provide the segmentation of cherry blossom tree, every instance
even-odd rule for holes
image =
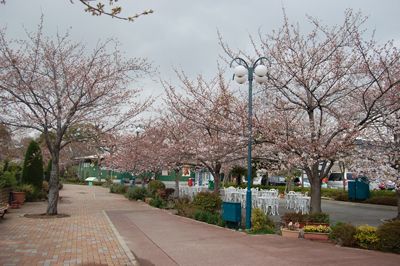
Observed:
[[[269,77],[263,97],[265,111],[259,115],[258,141],[270,144],[264,146],[268,152],[272,150],[281,154],[283,159],[303,169],[308,175],[311,185],[311,212],[321,212],[321,180],[329,174],[331,168],[341,155],[354,148],[355,140],[361,133],[376,121],[382,118],[382,110],[395,111],[394,103],[386,100],[394,91],[399,82],[398,75],[399,53],[391,42],[382,45],[378,44],[372,39],[364,40],[363,22],[367,19],[360,14],[348,10],[345,14],[344,22],[340,25],[330,27],[323,25],[316,19],[310,17],[309,20],[313,28],[309,33],[302,33],[298,25],[291,25],[285,15],[283,27],[267,35],[259,34],[259,40],[251,39],[256,56],[264,56],[270,59]],[[222,46],[231,58],[244,53],[232,51],[221,39]]]
[[[90,53],[84,44],[73,42],[69,39],[67,34],[62,36],[58,35],[53,39],[43,36],[41,23],[36,33],[28,33],[25,40],[9,40],[4,31],[0,31],[0,122],[14,128],[23,128],[37,131],[43,134],[52,160],[52,168],[49,186],[49,198],[47,210],[47,214],[52,215],[57,214],[60,151],[72,141],[66,138],[66,134],[71,127],[83,124],[91,124],[101,128],[103,132],[122,129],[135,119],[137,115],[147,108],[150,102],[147,100],[139,104],[137,98],[141,90],[128,88],[128,84],[150,71],[150,66],[143,58],[125,59],[112,40],[98,44]]]
[[[134,21],[141,16],[152,14],[154,12],[152,9],[148,9],[141,12],[130,15],[122,15],[124,9],[122,5],[118,3],[118,0],[109,0],[105,1],[97,0],[77,0],[85,6],[85,11],[95,16],[99,16],[103,15],[122,20],[130,21]],[[70,0],[72,4],[74,0]]]
[[[179,140],[179,148],[181,153],[186,155],[187,159],[195,163],[206,167],[214,177],[215,183],[215,192],[219,191],[219,186],[222,170],[231,166],[232,162],[245,158],[247,141],[245,132],[247,123],[246,114],[246,104],[238,99],[233,92],[229,90],[229,84],[225,82],[222,72],[215,78],[208,82],[204,80],[202,76],[198,76],[195,81],[190,80],[183,72],[177,72],[181,85],[179,88],[164,82],[164,87],[166,91],[167,97],[166,103],[171,116],[180,117],[171,125],[174,129],[178,129],[181,137]]]
[[[142,133],[125,134],[117,138],[113,143],[116,146],[106,159],[106,163],[114,168],[116,168],[131,172],[136,175],[152,173],[155,174],[160,172],[165,169],[173,170],[178,173],[183,163],[187,161],[188,157],[181,148],[181,140],[183,136],[177,122],[178,117],[169,117],[165,114],[155,120],[145,123],[144,129]],[[178,196],[179,186],[179,177],[177,174],[176,183],[176,196]]]
[[[76,0],[79,2],[85,7],[85,12],[87,12],[94,16],[100,16],[102,15],[121,20],[124,20],[132,22],[142,16],[148,15],[154,13],[153,9],[149,9],[130,15],[124,15],[123,12],[126,9],[122,5],[118,3],[118,0],[109,0],[105,1],[97,0]],[[6,0],[0,0],[0,4],[6,4]],[[74,3],[74,0],[68,0],[72,3]]]
[[[4,125],[0,124],[0,147],[1,151],[0,156],[0,160],[9,159],[8,157],[11,155],[10,153],[13,146],[12,137],[12,135],[8,127]]]

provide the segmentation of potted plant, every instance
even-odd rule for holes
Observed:
[[[25,202],[26,198],[26,195],[32,195],[34,191],[33,187],[32,185],[24,184],[23,185],[17,186],[15,190],[15,191],[12,192],[13,196],[13,201],[14,201],[20,205],[21,205]]]
[[[289,222],[286,228],[284,227],[281,228],[281,233],[283,237],[294,238],[298,238],[299,236],[299,231],[300,233],[299,227],[300,229],[300,225],[298,222],[294,223],[293,222]]]
[[[303,228],[304,234],[304,238],[307,239],[314,240],[327,241],[329,237],[329,233],[331,232],[331,228],[329,226],[321,225],[307,225]]]

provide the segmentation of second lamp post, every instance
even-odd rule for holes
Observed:
[[[248,65],[244,59],[238,57],[233,59],[230,65],[232,67],[233,63],[237,63],[239,65],[234,68],[234,79],[237,83],[242,84],[248,80],[249,84],[248,105],[248,144],[247,173],[247,180],[246,203],[246,229],[251,229],[251,221],[252,199],[251,191],[252,175],[252,166],[251,162],[252,154],[252,92],[252,83],[254,78],[258,83],[264,83],[267,79],[267,66],[260,64],[263,59],[267,60],[267,58],[263,57],[258,58],[253,64]]]

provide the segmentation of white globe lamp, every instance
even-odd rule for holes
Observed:
[[[234,72],[235,76],[240,77],[242,77],[246,75],[248,71],[244,66],[240,65],[239,64],[236,68],[235,66]]]
[[[267,67],[264,65],[259,65],[255,67],[254,72],[256,75],[262,77],[266,75],[267,73]]]
[[[240,84],[241,84],[245,83],[247,78],[245,77],[247,76],[239,76],[235,75],[235,81]]]

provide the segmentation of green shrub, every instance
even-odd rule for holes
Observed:
[[[342,223],[340,222],[331,228],[332,230],[330,234],[330,239],[331,239],[339,245],[351,247],[355,245],[355,241],[356,227],[352,225],[347,223]]]
[[[4,172],[8,171],[9,161],[10,160],[6,159],[4,161],[2,172]]]
[[[44,191],[46,193],[50,192],[49,191],[49,183],[47,181],[43,181],[42,186],[42,191]]]
[[[42,153],[40,147],[37,142],[32,140],[29,145],[26,152],[23,166],[22,175],[22,183],[27,184],[32,184],[35,189],[40,190],[42,185],[44,173],[43,168],[43,164]]]
[[[194,219],[200,221],[221,226],[225,226],[225,224],[220,215],[221,214],[216,213],[212,213],[208,211],[198,209],[194,211],[193,216]]]
[[[3,188],[8,187],[13,188],[17,186],[17,180],[14,173],[12,172],[6,171],[0,175],[0,188]]]
[[[185,197],[184,197],[176,200],[175,201],[175,209],[177,210],[177,214],[181,216],[189,217],[190,218],[194,218],[194,214],[196,210],[192,205],[190,202],[189,198]]]
[[[370,191],[370,198],[381,197],[391,197],[396,198],[396,195],[395,190],[374,190]]]
[[[356,233],[355,236],[356,243],[359,247],[367,249],[375,249],[377,248],[379,243],[379,239],[377,235],[377,228],[372,226],[364,225],[357,227]]]
[[[337,200],[346,198],[346,195],[349,193],[346,191],[341,190],[343,189],[324,188],[325,189],[321,189],[321,195],[322,197],[326,197],[331,198]]]
[[[293,212],[286,212],[285,214],[281,216],[281,220],[285,222],[286,223],[290,222],[290,221],[294,223],[296,222],[300,223],[304,223],[307,219],[307,215],[299,213]]]
[[[206,222],[209,220],[209,215],[210,217],[211,213],[207,211],[197,209],[194,211],[193,218],[196,220]]]
[[[308,223],[325,223],[329,224],[330,220],[329,218],[329,214],[321,212],[317,213],[312,213],[308,215],[306,219]]]
[[[383,224],[378,227],[377,232],[376,232],[379,239],[379,248],[384,251],[388,251],[398,253],[400,253],[400,220],[395,220],[397,221],[388,222]]]
[[[257,208],[256,208],[252,210],[252,215],[251,219],[252,229],[250,229],[254,232],[257,232],[268,229],[272,229],[272,231],[275,227],[275,225],[274,223],[261,209]]]
[[[218,220],[217,225],[221,227],[225,227],[226,226],[226,222],[225,221],[220,214],[218,217]]]
[[[346,192],[341,191],[343,192],[342,193],[335,196],[334,199],[334,200],[341,201],[349,201],[348,194],[347,190]]]
[[[110,186],[110,191],[111,193],[124,194],[128,191],[127,190],[128,187],[123,184],[114,184]]]
[[[201,210],[207,211],[213,213],[215,213],[219,211],[221,207],[222,201],[218,194],[207,192],[200,192],[194,197],[193,202],[192,204],[194,208]]]
[[[129,188],[126,194],[126,197],[131,200],[144,200],[148,193],[146,188],[138,187],[132,187],[130,188]],[[110,191],[113,186],[113,184],[110,188]]]
[[[151,195],[155,196],[157,192],[159,189],[163,190],[165,189],[165,185],[162,181],[158,180],[151,180],[148,184],[148,190]]]
[[[151,199],[149,203],[149,205],[157,208],[164,208],[166,206],[166,202],[161,198],[157,196],[156,197]]]
[[[263,229],[256,231],[251,230],[247,233],[252,234],[256,234],[254,235],[261,234],[275,234],[275,230],[270,228],[267,228]]]
[[[84,185],[87,183],[83,180],[78,178],[80,177],[76,176],[75,177],[63,178],[61,178],[62,181],[67,184],[75,184]]]
[[[170,196],[174,194],[175,190],[174,188],[166,188],[165,191],[166,197],[167,199],[171,197]]]
[[[364,201],[366,203],[382,205],[397,206],[397,198],[388,196],[375,196],[377,197],[370,198]]]

